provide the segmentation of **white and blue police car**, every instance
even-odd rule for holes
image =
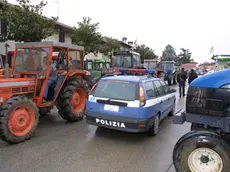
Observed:
[[[117,130],[137,133],[140,132],[147,132],[151,135],[156,135],[158,131],[160,121],[169,115],[173,115],[175,107],[176,98],[175,97],[175,90],[170,88],[166,83],[158,78],[154,78],[149,76],[124,76],[111,76],[102,78],[98,83],[93,86],[89,95],[86,106],[86,123],[98,126]]]

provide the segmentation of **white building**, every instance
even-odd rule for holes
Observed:
[[[133,47],[133,42],[131,42],[131,41],[127,43],[127,39],[128,38],[124,37],[123,36],[122,41],[118,41],[120,42],[120,51],[130,51]]]
[[[57,24],[59,28],[59,32],[51,36],[44,40],[42,41],[50,41],[61,42],[65,43],[72,44],[72,42],[71,35],[74,29],[73,27],[69,26],[59,22],[57,22]]]
[[[69,26],[59,22],[57,22],[57,26],[59,27],[59,31],[53,35],[41,41],[47,41],[62,42],[72,44],[72,42],[71,35],[74,29],[73,27]],[[0,21],[0,35],[3,34],[5,34],[6,30],[6,25]],[[4,42],[0,42],[0,54],[5,54],[5,44]],[[11,40],[12,41],[6,41],[10,46],[9,50],[14,50],[15,46],[15,41]]]

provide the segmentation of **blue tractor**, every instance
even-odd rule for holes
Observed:
[[[175,62],[173,61],[162,61],[158,63],[158,68],[164,71],[164,81],[167,81],[168,83],[168,85],[176,84],[176,75],[175,66]]]
[[[191,123],[191,131],[180,138],[176,144],[173,151],[173,162],[177,172],[230,172],[230,69],[226,69],[224,70],[212,73],[202,76],[194,80],[190,85],[187,93],[186,108],[185,112],[179,112],[173,116],[173,124],[182,124],[185,122]]]

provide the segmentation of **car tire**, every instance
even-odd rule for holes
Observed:
[[[159,129],[159,125],[160,121],[159,114],[158,114],[154,116],[154,120],[153,124],[149,130],[148,131],[148,135],[150,136],[154,136],[158,133]]]

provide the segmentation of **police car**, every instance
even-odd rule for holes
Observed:
[[[150,76],[129,76],[111,76],[103,78],[96,84],[92,88],[87,101],[86,108],[86,122],[89,124],[112,129],[130,132],[135,132],[135,133],[148,131],[149,135],[156,135],[159,128],[159,124],[161,120],[169,115],[173,115],[175,107],[175,100],[176,102],[175,93],[176,90],[172,89],[163,81],[158,78],[154,78]]]

